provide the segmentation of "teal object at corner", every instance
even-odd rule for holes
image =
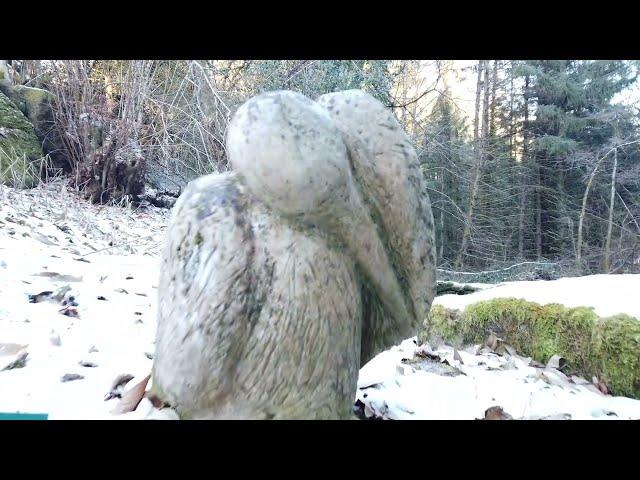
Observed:
[[[18,412],[12,413],[6,413],[0,412],[0,421],[3,420],[48,420],[48,414],[32,413],[22,413]]]

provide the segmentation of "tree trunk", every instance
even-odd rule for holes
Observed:
[[[599,159],[590,175],[585,191],[583,195],[581,211],[579,218],[577,239],[576,246],[576,267],[580,270],[582,269],[581,260],[581,255],[583,235],[583,226],[586,213],[586,208],[589,192],[594,178],[601,163],[610,152],[607,152],[604,156]]]
[[[496,105],[497,74],[498,68],[498,60],[494,60],[491,84],[491,98],[490,107],[489,130],[489,137],[493,137],[495,134],[496,127],[495,123]]]
[[[542,222],[541,218],[542,212],[541,191],[540,187],[542,182],[541,168],[539,164],[537,166],[537,177],[536,200],[536,252],[537,260],[541,262],[542,256]]]
[[[526,178],[525,173],[528,160],[528,153],[529,131],[528,129],[529,115],[528,101],[529,95],[528,91],[529,87],[529,77],[528,74],[525,78],[524,103],[524,120],[522,129],[523,139],[523,147],[521,165],[520,205],[519,218],[518,246],[519,258],[524,260],[524,242],[525,220],[525,212],[527,191]]]
[[[604,259],[604,273],[610,273],[610,249],[612,229],[613,216],[613,212],[615,199],[615,187],[617,167],[617,147],[614,151],[614,162],[611,181],[610,202],[608,223],[606,240],[605,244]]]
[[[479,182],[481,157],[482,157],[481,148],[481,140],[479,137],[479,125],[480,99],[483,86],[482,81],[482,74],[485,67],[485,61],[478,61],[478,69],[476,95],[474,122],[474,152],[472,180],[470,195],[469,205],[467,210],[461,245],[455,264],[459,269],[463,264],[471,229],[471,227]],[[485,122],[483,114],[483,128]]]

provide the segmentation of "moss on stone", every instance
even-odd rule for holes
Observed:
[[[22,98],[30,105],[38,105],[44,102],[49,102],[53,99],[53,94],[46,90],[38,88],[19,85],[14,87],[14,89],[18,94]]]
[[[423,342],[438,335],[449,343],[456,345],[463,344],[482,343],[492,331],[520,353],[545,363],[556,354],[566,359],[568,369],[589,377],[594,375],[603,380],[614,394],[632,396],[640,399],[640,321],[627,315],[621,315],[600,319],[590,307],[567,308],[559,304],[540,305],[536,303],[514,298],[498,298],[469,305],[463,312],[447,309],[439,304],[433,306],[428,319],[418,337]]]
[[[424,323],[421,331],[418,336],[419,342],[424,343],[430,341],[435,335],[439,335],[448,343],[458,345],[463,342],[460,336],[459,322],[457,320],[458,310],[450,310],[440,305],[433,305],[430,310],[428,318]]]
[[[640,320],[621,313],[614,316],[601,319],[595,326],[592,347],[592,357],[595,371],[599,372],[598,377],[604,381],[613,393],[640,398]]]
[[[31,187],[37,184],[39,180],[39,169],[36,161],[42,157],[42,148],[32,125],[24,115],[6,95],[0,92],[0,182],[11,186],[22,187]]]

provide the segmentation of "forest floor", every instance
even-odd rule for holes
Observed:
[[[151,387],[150,375],[154,350],[156,302],[159,256],[170,211],[151,207],[136,209],[90,205],[57,181],[31,190],[19,191],[0,185],[0,413],[15,412],[45,414],[51,419],[177,419],[172,409],[158,409],[142,394]],[[483,419],[488,408],[495,407],[489,415],[519,418],[640,419],[640,401],[603,394],[588,380],[567,376],[555,368],[538,365],[516,353],[499,355],[486,349],[477,353],[477,345],[458,351],[444,345],[433,351],[408,339],[371,360],[360,372],[357,401],[365,417],[400,419]],[[640,316],[633,292],[640,291],[640,275],[582,277],[546,282],[508,282],[468,295],[443,295],[436,302],[455,309],[474,301],[499,296],[516,296],[541,303],[558,302],[569,306],[592,305],[600,315],[622,312]]]

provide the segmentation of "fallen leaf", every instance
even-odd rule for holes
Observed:
[[[136,295],[140,296],[147,297],[147,294],[143,293],[141,293],[135,292]]]
[[[89,348],[88,353],[100,352],[99,351],[95,345],[93,345]]]
[[[80,257],[81,258],[73,258],[73,260],[74,260],[87,263],[91,263],[90,261],[84,258]]]
[[[102,296],[98,296],[97,299],[98,300],[106,301],[107,300],[104,296],[100,295]]]
[[[49,298],[50,298],[53,293],[53,291],[44,291],[37,294],[33,294],[28,295],[29,301],[29,303],[38,303]]]
[[[507,352],[512,356],[516,356],[516,351],[514,348],[507,344],[503,344],[504,347]]]
[[[601,380],[599,380],[596,386],[604,395],[608,395],[609,393],[609,391],[607,385]]]
[[[80,362],[79,360],[79,365],[89,368],[94,368],[98,366],[96,363],[88,361],[81,360]]]
[[[132,380],[135,376],[128,374],[122,374],[117,377],[112,384],[109,392],[105,396],[105,401],[109,400],[113,398],[120,398],[123,390],[126,384]]]
[[[128,291],[123,288],[119,288],[114,290],[115,292],[128,294]]]
[[[427,358],[440,361],[441,359],[440,355],[439,355],[432,350],[431,349],[427,344],[425,344],[415,350],[415,356],[423,358]]]
[[[120,401],[112,411],[113,414],[121,414],[133,411],[135,411],[142,399],[143,399],[146,387],[151,375],[149,374],[132,388],[122,394]]]
[[[47,245],[58,245],[58,243],[52,241],[48,238],[43,235],[36,232],[34,232],[33,238]]]
[[[67,373],[61,378],[61,382],[66,382],[84,379],[84,376],[78,374],[72,373]]]
[[[484,420],[510,420],[514,418],[506,412],[499,406],[494,406],[487,409],[485,412]]]
[[[374,416],[375,414],[375,413],[370,407],[368,404],[365,404],[364,407],[364,411],[366,418],[370,418]]]
[[[79,315],[77,309],[69,306],[64,308],[60,310],[59,309],[59,313],[66,316],[79,318]]]
[[[12,361],[2,368],[0,371],[5,371],[25,367],[28,354],[27,350],[22,352],[18,354],[16,359]]]
[[[57,301],[62,302],[64,299],[66,295],[71,289],[71,287],[67,285],[64,286],[59,288],[52,296],[53,299]]]
[[[27,348],[29,345],[25,345],[13,343],[0,343],[0,356],[14,355]]]
[[[548,361],[546,367],[549,368],[553,368],[558,370],[562,370],[566,365],[566,360],[559,355],[553,355]]]

